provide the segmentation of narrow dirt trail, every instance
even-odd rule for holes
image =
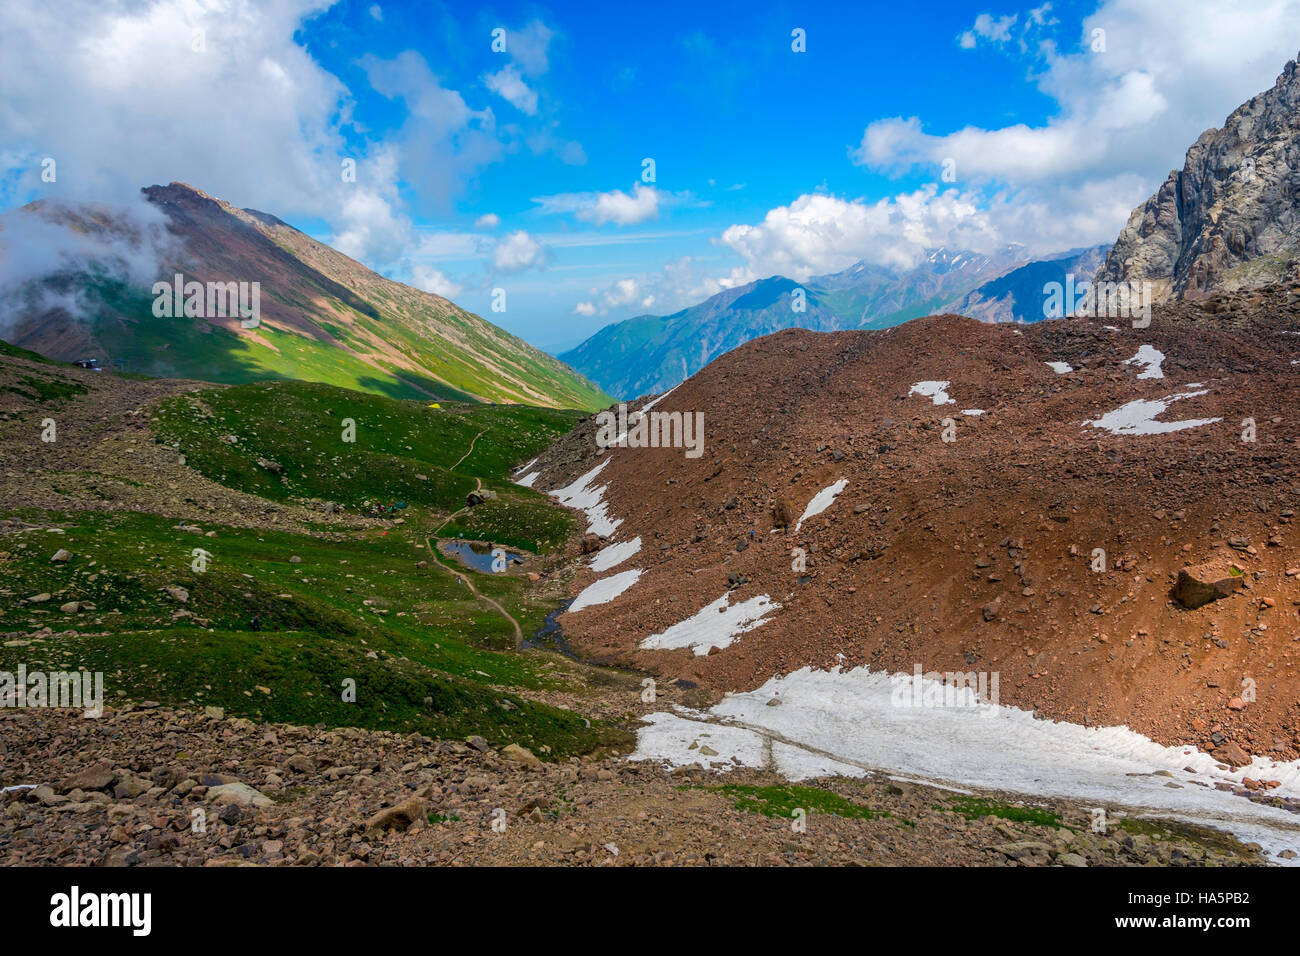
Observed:
[[[484,429],[474,436],[467,451],[456,463],[451,466],[450,470],[454,471],[462,462],[472,454],[477,438],[482,436],[489,429]],[[481,489],[481,482],[479,486]]]
[[[449,523],[460,514],[468,509],[468,505],[450,513],[426,540],[426,546],[434,563],[445,571],[456,576],[458,580],[465,584],[475,598],[491,606],[509,621],[514,631],[516,647],[522,646],[523,638],[522,628],[516,619],[497,601],[480,593],[469,578],[468,569],[459,571],[443,563],[440,559],[435,536]],[[460,460],[457,465],[472,453],[474,442],[487,430],[485,429],[472,440],[470,448]],[[480,478],[475,475],[476,493],[482,491],[482,483]]]
[[[523,636],[520,624],[498,601],[480,593],[470,579],[467,571],[458,571],[443,563],[439,558],[435,539],[431,536],[426,539],[426,544],[435,563],[441,568],[451,574],[455,574],[460,581],[466,585],[475,598],[493,607],[509,621],[515,632],[516,647],[522,646]]]

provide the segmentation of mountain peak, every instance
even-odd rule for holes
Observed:
[[[445,299],[379,276],[358,262],[269,215],[236,207],[185,182],[143,187],[141,194],[164,218],[155,231],[143,236],[129,209],[69,203],[56,208],[32,207],[46,223],[68,227],[67,254],[53,259],[60,269],[31,276],[5,291],[12,306],[3,335],[8,341],[58,359],[75,360],[92,354],[105,365],[156,376],[238,383],[256,377],[316,381],[401,397],[465,399],[578,408],[600,407],[608,398],[557,360]],[[152,286],[160,280],[169,286],[177,275],[206,289],[192,305],[160,314]],[[256,322],[244,325],[225,291],[219,298],[212,288],[232,285],[257,289]],[[97,246],[111,252],[94,260],[76,238],[93,230]],[[10,227],[17,233],[34,225],[16,220]]]
[[[1300,146],[1300,58],[1288,62],[1273,86],[1240,106],[1228,116],[1222,128],[1206,130],[1187,151],[1183,168],[1172,172],[1153,196],[1134,210],[1097,276],[1099,281],[1149,282],[1156,302],[1182,298],[1202,298],[1214,291],[1260,287],[1295,275],[1300,264],[1300,217],[1297,213],[1297,198],[1300,194],[1300,165],[1293,160]]]

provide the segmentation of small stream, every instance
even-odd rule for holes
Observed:
[[[524,647],[556,651],[567,657],[577,660],[577,656],[572,651],[558,621],[558,617],[565,612],[572,603],[572,599],[566,601],[546,616],[543,626],[531,638],[526,638],[523,642]]]

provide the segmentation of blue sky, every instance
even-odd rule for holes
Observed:
[[[504,287],[520,319],[497,318],[545,347],[570,347],[613,318],[680,307],[685,300],[643,296],[605,312],[598,291],[687,257],[703,276],[727,275],[741,260],[715,239],[732,224],[752,221],[810,191],[875,198],[913,189],[937,179],[941,170],[873,171],[851,161],[868,121],[883,115],[923,115],[936,132],[1017,122],[1040,123],[1057,108],[1054,102],[1025,80],[1025,64],[995,51],[961,50],[959,38],[977,16],[968,3],[933,4],[922,18],[905,4],[817,9],[802,4],[656,3],[652,14],[633,4],[507,4],[474,11],[387,2],[376,4],[342,3],[305,26],[301,36],[314,57],[353,89],[368,135],[401,137],[407,104],[373,92],[357,49],[387,61],[416,48],[443,84],[492,109],[497,124],[520,129],[508,153],[462,179],[454,197],[413,185],[402,194],[420,226],[434,232],[473,231],[475,219],[491,213],[502,218],[494,236],[522,229],[552,252],[545,267],[511,275],[491,274],[482,255],[449,251],[421,259],[448,277],[465,307],[488,313],[490,287]],[[583,221],[536,201],[546,196],[635,190],[646,157],[655,159],[655,188],[665,195],[655,216],[633,223]],[[547,45],[547,70],[530,83],[539,100],[533,116],[491,92],[482,78],[509,66],[512,34],[539,22],[555,33]],[[558,147],[538,154],[525,141],[549,131]],[[492,52],[492,29],[506,29],[506,53]],[[792,50],[794,28],[806,31],[806,51]],[[584,300],[598,306],[588,317],[572,312]],[[567,156],[559,144],[580,143]]]
[[[235,204],[273,213],[385,274],[446,296],[547,349],[570,348],[604,324],[641,313],[666,314],[729,286],[778,273],[798,279],[847,267],[859,259],[903,267],[937,244],[986,251],[1014,240],[1041,254],[1113,239],[1132,208],[1152,192],[1200,132],[1270,84],[1300,45],[1300,0],[1059,0],[1035,4],[657,3],[651,6],[584,3],[455,4],[305,0],[125,0],[113,5],[73,0],[56,10],[35,0],[12,0],[0,10],[0,209],[45,196],[126,201],[140,185],[181,179]],[[46,156],[60,160],[57,184],[39,178]],[[493,289],[506,290],[506,312],[490,311]],[[792,50],[794,29],[804,30],[806,51]],[[654,182],[642,181],[645,158],[654,159]],[[497,29],[504,31],[505,51],[492,50]],[[356,163],[355,181],[340,174],[347,161]]]

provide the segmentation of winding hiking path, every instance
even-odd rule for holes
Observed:
[[[488,429],[484,429],[474,436],[467,451],[456,463],[451,466],[450,470],[454,471],[473,451],[477,438],[482,436]],[[481,488],[481,482],[479,487]]]
[[[514,631],[516,647],[522,646],[523,640],[522,628],[518,622],[498,601],[480,593],[470,579],[467,569],[459,572],[440,561],[440,553],[434,536],[458,515],[467,510],[468,505],[449,514],[430,536],[426,537],[426,546],[433,561],[436,565],[449,573],[457,576],[458,580],[465,584],[476,599],[490,605],[509,621]],[[478,433],[472,441],[469,449],[456,464],[453,469],[472,453],[474,444],[481,435],[485,433],[486,429]],[[476,493],[482,491],[482,483],[480,478],[475,475]]]

